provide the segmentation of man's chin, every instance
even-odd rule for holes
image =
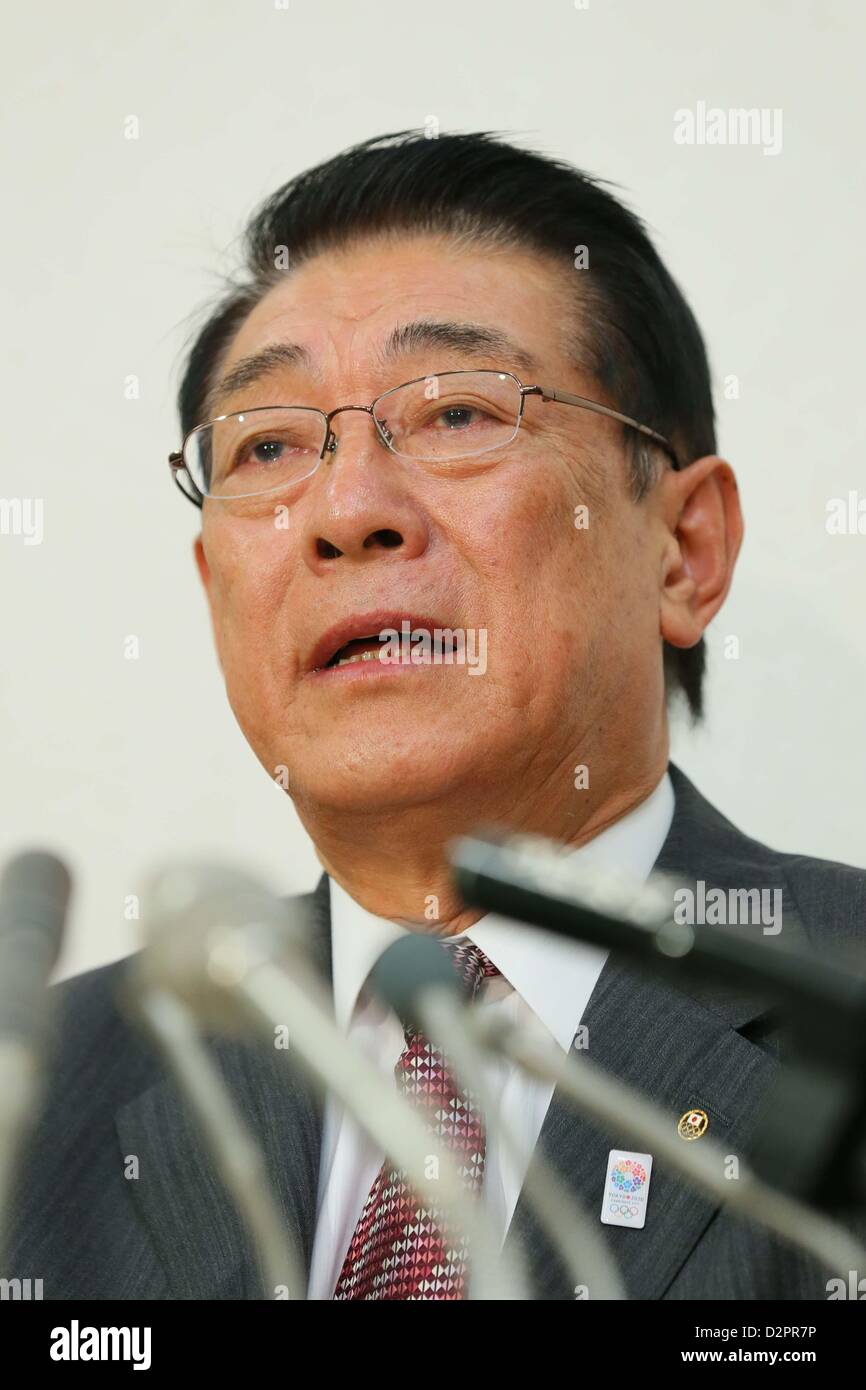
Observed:
[[[359,813],[401,811],[451,797],[462,782],[472,777],[472,770],[449,748],[438,758],[429,747],[421,757],[406,750],[365,749],[362,756],[345,757],[335,747],[324,760],[313,760],[293,769],[288,790],[300,811],[350,815]]]

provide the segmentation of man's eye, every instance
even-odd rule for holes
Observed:
[[[450,406],[441,413],[440,418],[448,429],[461,429],[471,425],[479,413],[475,408],[468,406]]]
[[[491,414],[481,406],[468,404],[453,404],[441,406],[431,420],[432,427],[445,432],[466,430],[473,427],[477,428],[491,421]]]
[[[245,467],[269,468],[281,464],[286,464],[292,458],[305,453],[304,443],[287,438],[266,437],[261,439],[243,443],[237,449],[232,466],[234,469]]]
[[[254,462],[266,464],[276,462],[280,457],[284,446],[281,441],[268,439],[257,442],[252,448],[251,457]]]

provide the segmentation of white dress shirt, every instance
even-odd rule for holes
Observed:
[[[489,913],[451,942],[468,936],[502,972],[483,984],[478,1007],[502,1010],[514,1023],[535,1030],[568,1052],[608,953],[599,948],[570,942],[508,918]],[[403,1029],[396,1016],[365,988],[369,974],[383,952],[410,928],[368,913],[331,878],[330,897],[334,1002],[337,1025],[347,1034],[354,1050],[362,1051],[382,1074],[392,1074],[404,1047]],[[318,1212],[308,1292],[309,1299],[330,1300],[363,1207],[385,1154],[332,1096],[325,1105],[318,1193]],[[492,1133],[485,1154],[484,1199],[503,1241],[555,1087],[537,1080],[507,1063],[491,1059],[485,1079],[499,1103],[502,1122],[520,1143],[517,1159],[502,1151]],[[648,799],[573,853],[584,864],[610,867],[646,880],[666,838],[673,817],[674,791],[667,772]]]

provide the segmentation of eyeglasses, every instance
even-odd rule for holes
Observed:
[[[331,425],[336,415],[357,410],[372,416],[380,442],[394,455],[422,465],[429,472],[446,474],[463,461],[500,451],[514,440],[523,419],[526,399],[530,396],[578,407],[617,421],[639,432],[666,452],[676,470],[682,466],[673,447],[663,435],[628,416],[584,397],[538,385],[524,385],[511,372],[491,370],[458,370],[418,378],[384,392],[369,405],[341,405],[330,412],[299,405],[263,407],[222,415],[189,431],[180,450],[168,456],[175,483],[189,500],[201,508],[206,497],[229,502],[287,489],[313,474],[326,454],[335,454],[339,444]]]

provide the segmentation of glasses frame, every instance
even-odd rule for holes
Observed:
[[[675,470],[681,470],[683,465],[670,441],[654,429],[619,411],[587,398],[555,388],[525,384],[511,371],[486,368],[466,368],[425,374],[380,393],[369,405],[343,405],[326,412],[307,406],[280,406],[254,407],[246,411],[229,412],[195,426],[186,433],[179,450],[170,453],[168,461],[175,484],[187,499],[201,509],[206,496],[217,502],[234,501],[244,497],[263,496],[287,486],[282,483],[252,494],[228,494],[221,497],[201,493],[186,465],[184,455],[188,441],[197,431],[237,414],[252,414],[254,410],[303,409],[319,415],[324,422],[324,440],[318,461],[307,477],[312,476],[327,453],[335,453],[339,444],[331,426],[332,420],[341,413],[356,411],[369,414],[373,420],[379,440],[394,456],[416,460],[416,456],[403,454],[391,443],[375,413],[380,402],[395,392],[438,376],[469,374],[476,375],[483,372],[513,380],[519,389],[520,401],[514,432],[510,439],[478,454],[465,457],[482,457],[483,453],[506,447],[516,438],[524,416],[525,401],[530,396],[539,396],[545,403],[556,402],[587,410],[626,425],[650,439],[668,455]],[[183,472],[194,491],[190,492],[179,479]]]

